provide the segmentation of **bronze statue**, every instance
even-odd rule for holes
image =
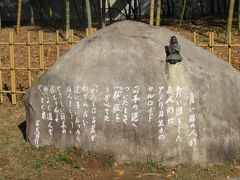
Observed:
[[[167,55],[166,61],[170,63],[171,64],[175,64],[182,61],[182,56],[180,54],[180,44],[179,46],[178,41],[176,37],[177,36],[172,36],[170,40],[170,44],[169,46],[165,46],[166,55]]]

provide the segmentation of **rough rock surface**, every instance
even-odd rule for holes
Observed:
[[[34,146],[53,145],[62,148],[80,144],[85,150],[114,153],[118,161],[130,160],[135,161],[142,161],[148,158],[174,164],[183,162],[202,163],[220,162],[237,157],[240,149],[240,74],[228,64],[202,48],[196,46],[188,40],[167,29],[150,26],[142,23],[130,21],[122,21],[102,29],[81,41],[62,57],[44,74],[38,80],[28,91],[25,97],[25,101],[27,120],[27,137]],[[164,47],[169,44],[171,35],[176,35],[180,44],[183,61],[175,65],[165,64],[166,57]]]

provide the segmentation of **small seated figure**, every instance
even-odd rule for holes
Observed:
[[[165,46],[166,55],[167,55],[166,61],[170,63],[171,64],[175,64],[182,61],[182,56],[180,54],[180,47],[178,43],[178,41],[176,37],[177,36],[172,36],[170,40],[170,44],[169,46]]]

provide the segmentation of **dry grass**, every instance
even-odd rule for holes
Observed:
[[[13,107],[10,103],[4,105],[0,105],[0,175],[0,179],[52,179],[60,180],[58,179],[88,179],[92,178],[101,179],[135,179],[139,178],[144,179],[192,179],[219,179],[240,178],[240,159],[236,160],[220,165],[203,166],[186,164],[181,164],[177,166],[166,166],[160,162],[149,161],[144,163],[132,162],[119,165],[115,162],[114,157],[110,155],[86,152],[80,147],[74,147],[69,149],[63,150],[52,147],[41,147],[38,149],[34,148],[30,143],[25,140],[22,131],[24,131],[25,111],[22,103],[18,103],[18,105]]]

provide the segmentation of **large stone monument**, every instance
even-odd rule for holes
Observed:
[[[240,149],[240,74],[233,67],[202,48],[196,46],[188,40],[165,28],[153,27],[142,23],[130,21],[122,21],[102,29],[81,41],[58,60],[46,73],[42,75],[28,91],[25,98],[27,125],[27,137],[34,146],[52,145],[63,148],[78,145],[87,150],[114,154],[118,161],[142,161],[148,158],[174,164],[183,162],[202,163],[220,162],[237,157]],[[168,45],[171,36],[176,36],[181,47],[182,62],[172,65],[166,62],[165,46]]]

